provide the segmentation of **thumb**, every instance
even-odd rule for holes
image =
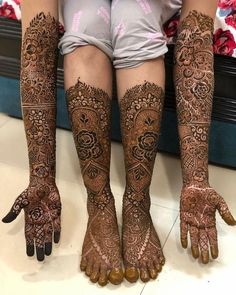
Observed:
[[[219,202],[217,208],[223,220],[229,225],[236,225],[236,221],[232,215],[228,207],[228,206],[222,197],[221,197]]]
[[[27,192],[25,190],[15,201],[12,207],[9,212],[2,220],[3,223],[9,223],[16,219],[16,218],[19,214],[23,208],[25,208],[28,204]]]

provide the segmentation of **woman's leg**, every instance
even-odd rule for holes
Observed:
[[[34,255],[34,244],[36,247],[36,251],[38,260],[43,260],[45,254],[50,256],[52,248],[52,234],[54,230],[54,241],[58,244],[60,236],[60,214],[61,206],[59,194],[55,182],[55,141],[56,119],[56,81],[57,59],[58,31],[58,7],[57,0],[50,1],[40,0],[36,2],[23,0],[21,4],[22,16],[22,31],[21,72],[20,82],[21,86],[22,108],[23,117],[28,147],[30,175],[30,182],[28,187],[16,200],[10,212],[3,220],[3,222],[10,222],[14,220],[23,208],[25,212],[25,231],[27,250],[27,255],[31,256]]]
[[[140,278],[145,282],[151,278],[155,279],[164,262],[164,257],[161,248],[160,242],[152,222],[150,214],[150,198],[149,191],[157,149],[157,143],[160,131],[160,126],[164,97],[164,66],[163,57],[148,61],[136,68],[130,69],[123,69],[117,70],[117,84],[119,91],[119,97],[122,135],[122,139],[125,157],[126,177],[126,186],[123,201],[123,253],[126,279],[133,283],[138,279],[140,271]]]
[[[167,50],[164,38],[160,29],[161,9],[156,1],[149,1],[145,7],[140,3],[134,1],[122,0],[114,4],[112,15],[112,33],[114,49],[114,64],[116,68],[118,94],[120,109],[122,140],[124,150],[126,174],[126,185],[123,200],[123,231],[122,235],[125,276],[128,281],[135,282],[139,277],[146,283],[150,278],[155,279],[160,271],[165,260],[162,252],[161,245],[150,215],[150,196],[149,191],[157,149],[157,144],[160,131],[160,125],[164,99],[164,92],[165,76],[163,55]]]
[[[183,177],[183,189],[181,195],[180,213],[181,221],[181,242],[183,247],[187,249],[187,233],[190,233],[191,244],[193,257],[198,258],[200,249],[202,262],[206,264],[209,260],[209,246],[212,258],[217,258],[218,254],[217,237],[215,222],[215,212],[218,210],[225,222],[232,226],[236,223],[222,197],[217,194],[210,186],[208,180],[208,147],[209,131],[211,120],[212,105],[214,86],[214,70],[213,63],[214,59],[212,42],[213,29],[217,0],[205,1],[184,0],[175,52],[175,82],[177,101],[178,127],[180,140],[181,158]]]
[[[110,184],[110,155],[111,141],[110,137],[111,117],[112,73],[110,58],[101,50],[102,43],[98,36],[107,32],[107,39],[109,43],[109,25],[104,21],[104,17],[110,10],[110,1],[106,0],[90,4],[86,0],[80,2],[74,10],[80,17],[80,27],[85,29],[77,32],[72,23],[73,31],[69,32],[71,27],[70,22],[71,17],[65,19],[67,32],[65,38],[61,42],[63,50],[68,50],[65,45],[72,41],[73,50],[66,54],[64,60],[65,82],[66,94],[74,139],[79,157],[82,175],[88,196],[87,205],[89,218],[82,251],[81,270],[85,272],[92,282],[97,282],[103,286],[107,284],[108,280],[114,284],[119,284],[123,279],[123,273],[121,267],[121,252],[114,198],[111,191]],[[65,15],[70,15],[71,6],[69,1],[64,8]],[[103,18],[100,18],[99,8],[102,7]]]

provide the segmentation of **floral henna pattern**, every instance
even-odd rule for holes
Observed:
[[[36,247],[37,259],[40,261],[44,259],[44,255],[50,255],[52,248],[52,236],[54,231],[54,241],[58,244],[60,236],[60,222],[61,208],[60,197],[55,182],[55,154],[56,106],[56,79],[57,57],[58,31],[58,22],[49,14],[39,13],[31,22],[24,35],[22,45],[21,74],[21,87],[22,109],[28,148],[30,173],[30,182],[28,187],[16,200],[12,208],[8,214],[3,220],[3,222],[10,222],[15,219],[22,209],[24,209],[25,215],[25,231],[27,250],[27,254],[30,256],[34,255],[34,244]]]
[[[136,86],[128,90],[120,102],[121,126],[125,158],[126,174],[126,187],[123,202],[123,254],[126,271],[126,279],[134,283],[139,277],[138,268],[140,272],[140,277],[143,281],[147,281],[151,278],[155,279],[164,262],[164,257],[161,248],[160,242],[156,232],[149,212],[150,208],[150,202],[149,189],[151,182],[153,168],[157,150],[157,143],[160,131],[160,124],[164,98],[163,90],[157,84],[146,82],[144,84]]]
[[[87,274],[92,282],[97,282],[102,286],[107,284],[108,280],[114,284],[120,284],[123,278],[123,273],[121,267],[121,259],[120,242],[117,223],[114,200],[110,187],[109,179],[110,165],[110,132],[111,98],[102,90],[88,85],[79,80],[76,84],[67,90],[66,94],[68,107],[74,139],[80,163],[83,179],[88,194],[87,205],[89,218],[82,251],[81,270]]]
[[[178,36],[175,51],[175,81],[180,142],[182,171],[183,177],[183,189],[181,195],[180,207],[181,229],[181,242],[183,247],[187,248],[187,235],[189,231],[193,257],[199,257],[199,249],[201,252],[201,258],[203,263],[209,262],[209,254],[208,249],[210,245],[212,258],[218,257],[217,234],[215,220],[215,213],[217,209],[225,221],[229,224],[234,225],[235,221],[230,213],[224,200],[210,187],[208,179],[208,143],[211,118],[214,83],[213,52],[212,40],[213,28],[213,21],[210,17],[196,11],[192,11],[180,24],[178,31]]]

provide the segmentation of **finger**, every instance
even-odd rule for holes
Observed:
[[[36,225],[35,226],[35,240],[36,250],[37,260],[39,261],[43,261],[45,256],[45,251],[44,247],[45,245],[45,237],[44,228],[42,226]]]
[[[209,261],[209,252],[208,237],[205,229],[200,229],[199,232],[199,243],[201,254],[201,259],[204,264],[207,264]]]
[[[60,239],[60,232],[54,232],[54,243],[59,243]]]
[[[9,223],[16,219],[16,218],[19,214],[23,208],[25,208],[28,204],[27,191],[24,191],[15,201],[12,207],[9,212],[2,220],[2,222],[7,223]]]
[[[181,243],[182,247],[186,249],[188,245],[187,235],[188,233],[188,224],[187,226],[186,222],[182,222],[181,220],[180,227]]]
[[[44,225],[45,239],[45,255],[49,256],[51,254],[52,250],[52,238],[53,228],[51,224],[51,223]]]
[[[236,225],[236,221],[232,215],[228,207],[228,206],[222,197],[219,196],[220,200],[218,204],[217,208],[223,220],[229,225]]]
[[[217,236],[217,232],[215,227],[211,227],[213,228],[206,228],[206,231],[208,238],[210,246],[211,254],[212,258],[215,259],[218,257],[218,247]]]
[[[25,223],[25,230],[26,246],[26,252],[27,256],[31,257],[34,256],[34,228],[31,224]]]
[[[54,220],[53,228],[54,230],[54,243],[59,243],[61,234],[61,220],[60,216],[58,217]]]
[[[194,226],[190,226],[190,231],[189,229],[190,234],[191,246],[192,255],[196,260],[199,256],[199,248],[198,244],[199,240],[198,233],[199,235],[198,231],[198,228]]]

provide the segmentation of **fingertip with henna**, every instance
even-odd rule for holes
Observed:
[[[9,223],[16,219],[17,215],[18,216],[15,212],[11,211],[2,219],[3,224],[4,223]]]

